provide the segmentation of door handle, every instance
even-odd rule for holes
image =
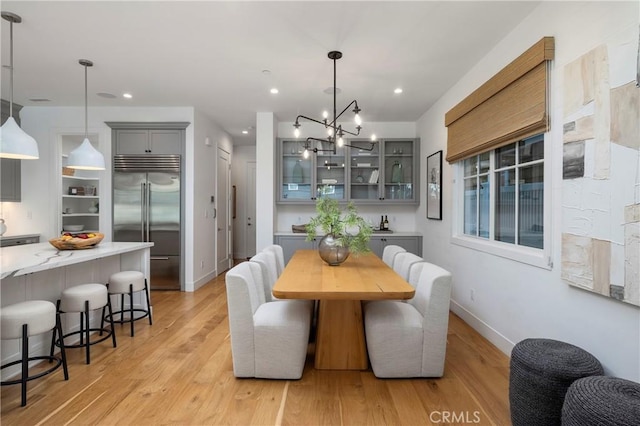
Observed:
[[[169,260],[169,257],[156,256],[152,256],[151,255],[150,260]]]
[[[141,227],[141,241],[145,241],[145,221],[146,203],[145,205],[146,197],[145,198],[146,190],[146,185],[145,183],[141,183],[141,217],[140,221]]]
[[[146,240],[144,241],[150,241],[150,230],[151,208],[151,183],[148,183],[146,197],[147,195],[146,203],[147,207],[146,216],[147,214],[146,221]]]

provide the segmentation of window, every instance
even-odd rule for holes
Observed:
[[[462,206],[462,223],[459,229],[464,236],[537,249],[544,249],[545,198],[544,193],[544,135],[537,135],[466,159],[456,163],[462,177],[460,185],[462,196],[460,202]]]

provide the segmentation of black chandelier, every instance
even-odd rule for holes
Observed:
[[[308,158],[310,150],[315,153],[322,151],[329,151],[336,155],[336,147],[342,147],[344,146],[368,151],[372,151],[375,144],[373,142],[369,148],[356,147],[344,144],[343,138],[345,134],[356,136],[360,135],[362,121],[359,114],[361,110],[358,105],[357,100],[354,100],[350,103],[337,115],[336,100],[337,89],[336,82],[336,61],[342,57],[341,51],[330,51],[328,54],[329,59],[333,60],[333,118],[330,122],[326,110],[323,114],[323,120],[318,120],[302,115],[297,115],[294,125],[294,134],[296,138],[300,136],[300,119],[303,119],[320,124],[324,126],[328,134],[327,139],[321,139],[313,137],[308,137],[305,142],[305,148],[303,154],[304,158]],[[343,129],[341,124],[338,125],[337,120],[353,106],[352,112],[354,113],[355,131],[350,131]],[[333,147],[330,149],[319,148],[315,147],[311,148],[311,141],[315,141],[323,143],[328,142]],[[371,138],[375,141],[375,135]]]

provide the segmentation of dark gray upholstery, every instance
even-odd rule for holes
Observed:
[[[594,376],[579,379],[572,383],[567,392],[562,410],[562,426],[640,426],[640,384],[635,382],[615,377]]]
[[[603,374],[602,366],[596,358],[581,348],[567,343],[549,339],[525,339],[514,346],[511,356],[510,369],[509,397],[512,423],[514,426],[529,425],[543,426],[561,424],[562,407],[566,392],[570,385],[579,378]]]

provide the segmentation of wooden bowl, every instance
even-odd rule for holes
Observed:
[[[90,249],[94,247],[101,242],[105,235],[101,233],[94,233],[95,237],[85,239],[81,238],[74,237],[70,239],[62,239],[62,237],[50,239],[49,243],[59,250],[71,250],[86,249]]]

